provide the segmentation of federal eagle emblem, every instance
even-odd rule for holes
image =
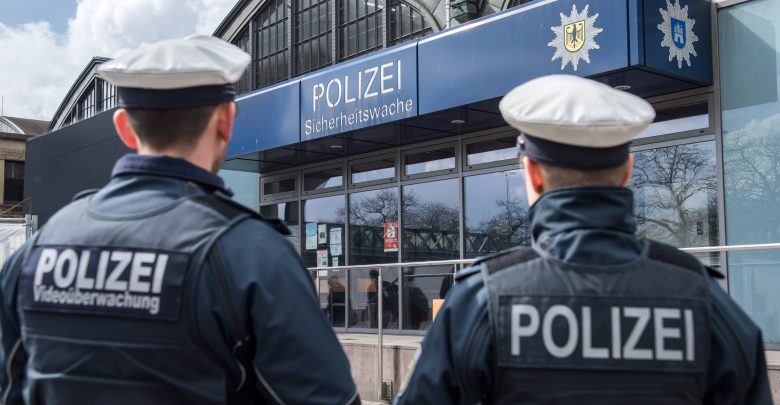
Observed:
[[[660,46],[669,48],[669,61],[677,58],[678,69],[682,69],[682,64],[683,60],[686,62],[687,66],[691,67],[691,56],[697,56],[693,43],[698,41],[698,36],[692,31],[696,21],[688,18],[688,6],[681,7],[679,0],[672,4],[670,0],[666,0],[667,8],[659,8],[663,21],[656,27],[665,35]]]
[[[555,38],[547,45],[556,49],[556,50],[551,60],[561,59],[561,70],[564,70],[567,64],[571,63],[575,72],[581,59],[590,64],[589,51],[593,49],[600,49],[599,45],[595,41],[595,37],[604,30],[594,26],[599,13],[592,16],[588,16],[588,4],[583,8],[582,12],[578,12],[576,4],[573,4],[571,12],[568,16],[560,12],[561,21],[561,25],[550,28],[555,34]]]

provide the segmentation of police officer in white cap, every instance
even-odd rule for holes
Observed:
[[[281,221],[261,218],[255,211],[233,202],[222,180],[215,174],[223,163],[236,112],[234,84],[250,62],[247,53],[214,37],[196,36],[181,40],[162,41],[100,65],[98,74],[118,88],[118,109],[114,114],[114,124],[122,142],[139,153],[120,158],[106,187],[78,195],[73,202],[54,215],[34,238],[10,260],[0,275],[3,308],[0,314],[2,333],[2,404],[203,404],[254,403],[359,404],[347,359],[332,330],[321,313],[313,285],[298,255],[282,235],[290,233]]]
[[[636,237],[632,193],[628,188],[633,163],[628,142],[654,120],[654,109],[644,100],[594,81],[573,76],[555,75],[532,80],[512,90],[499,104],[505,121],[522,132],[518,140],[530,208],[531,247],[519,247],[485,258],[456,275],[456,281],[424,342],[407,386],[397,399],[398,404],[446,403],[617,404],[771,404],[760,330],[717,285],[718,272],[703,266],[696,258],[669,246]]]

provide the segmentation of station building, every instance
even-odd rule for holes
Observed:
[[[252,64],[240,82],[239,114],[223,175],[240,201],[265,215],[283,218],[294,233],[289,237],[316,279],[323,312],[339,332],[369,332],[378,329],[376,269],[382,265],[383,326],[386,333],[421,334],[432,323],[434,306],[446,295],[459,261],[485,255],[519,244],[529,244],[528,208],[515,150],[517,132],[505,125],[496,106],[501,97],[516,85],[541,75],[562,73],[586,76],[647,99],[657,110],[657,120],[633,142],[635,210],[639,234],[680,247],[780,243],[780,17],[780,0],[729,0],[719,3],[696,0],[240,0],[214,34],[251,53]],[[50,123],[49,134],[29,142],[25,191],[41,224],[79,190],[103,185],[116,158],[127,152],[115,137],[111,121],[116,92],[94,75],[94,68],[105,59],[95,58],[83,71]],[[700,259],[728,274],[724,286],[763,329],[767,349],[780,349],[780,250],[698,253]],[[342,266],[378,265],[348,272]]]

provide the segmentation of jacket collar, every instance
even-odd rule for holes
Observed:
[[[233,192],[226,187],[223,180],[218,176],[199,167],[183,159],[171,157],[163,155],[146,155],[128,154],[119,159],[115,165],[112,172],[112,178],[127,175],[134,174],[158,176],[174,178],[186,181],[190,181],[214,190],[219,191],[229,196],[233,196]]]
[[[587,264],[619,264],[633,260],[641,253],[642,245],[635,236],[636,224],[633,214],[633,194],[631,190],[621,187],[573,187],[554,190],[543,194],[530,210],[531,228],[534,244],[543,251],[552,256],[561,260]]]

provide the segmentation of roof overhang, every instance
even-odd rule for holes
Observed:
[[[241,111],[228,152],[228,168],[263,172],[403,144],[506,125],[497,110],[498,100],[512,88],[530,79],[548,74],[565,73],[589,77],[644,97],[649,97],[712,84],[712,55],[710,31],[711,2],[701,0],[689,0],[670,4],[665,0],[597,0],[587,4],[566,0],[538,0],[527,4],[407,43],[340,64],[244,96],[237,101]],[[577,60],[577,66],[554,56],[558,52],[570,61]]]

